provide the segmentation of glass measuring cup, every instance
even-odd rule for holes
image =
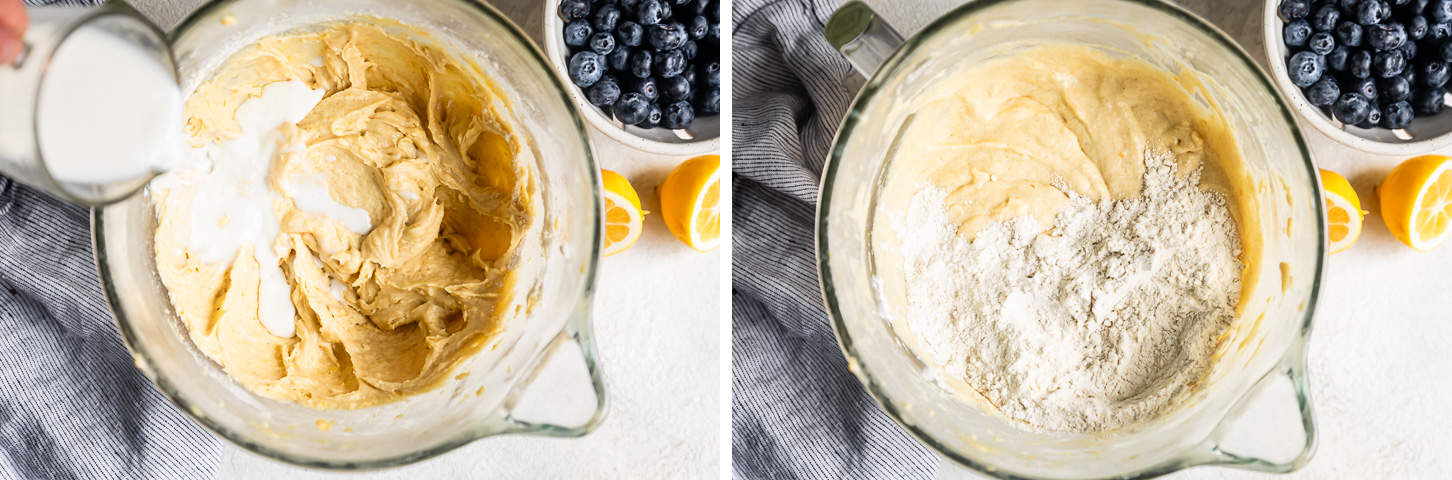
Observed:
[[[144,194],[93,212],[93,233],[102,281],[120,331],[139,367],[173,403],[215,434],[253,452],[289,463],[331,469],[368,469],[408,463],[435,456],[486,436],[509,433],[570,437],[586,434],[601,422],[605,409],[604,387],[591,339],[590,314],[600,239],[599,174],[577,109],[544,58],[522,32],[492,8],[467,0],[230,0],[210,3],[192,14],[170,35],[184,93],[192,90],[233,53],[263,36],[366,14],[387,18],[423,29],[463,59],[475,62],[514,102],[509,111],[534,156],[540,218],[524,236],[520,266],[505,327],[438,389],[391,404],[358,410],[322,411],[259,397],[244,389],[194,347],[176,317],[157,274],[152,251],[155,216]]]
[[[819,272],[825,301],[849,367],[884,409],[909,432],[953,462],[1001,478],[1143,478],[1198,465],[1226,465],[1284,473],[1306,464],[1315,448],[1314,424],[1305,380],[1304,351],[1321,276],[1325,237],[1318,175],[1287,103],[1251,59],[1220,31],[1181,8],[1151,0],[1068,2],[1048,0],[989,0],[973,2],[952,10],[906,41],[862,3],[848,3],[834,14],[825,35],[868,80],[842,122],[825,172],[817,215]],[[1138,59],[1201,84],[1191,94],[1208,107],[1217,107],[1227,117],[1245,159],[1260,217],[1241,220],[1241,235],[1260,240],[1262,248],[1247,259],[1262,267],[1252,273],[1256,286],[1245,298],[1246,308],[1226,336],[1202,388],[1182,399],[1180,407],[1158,418],[1120,430],[1093,434],[1030,433],[945,391],[893,330],[894,305],[900,301],[889,266],[874,256],[874,245],[888,229],[877,200],[881,187],[893,174],[891,153],[901,128],[913,113],[904,108],[931,83],[958,68],[1048,43],[1071,43]]]
[[[21,58],[10,65],[0,65],[0,110],[0,172],[29,186],[43,190],[73,203],[88,205],[102,205],[117,201],[138,191],[160,171],[140,169],[123,178],[100,181],[70,179],[57,174],[54,159],[48,164],[41,140],[45,123],[40,121],[42,91],[49,84],[48,69],[67,43],[83,32],[96,32],[126,43],[140,53],[137,58],[155,60],[158,71],[171,72],[175,82],[175,67],[165,35],[131,7],[119,1],[111,1],[97,7],[34,7],[28,9],[30,23],[23,40],[25,44]],[[96,82],[106,82],[105,72],[97,72]],[[116,159],[96,158],[95,162],[108,162]],[[93,139],[75,138],[76,143]]]

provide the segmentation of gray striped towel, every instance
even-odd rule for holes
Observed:
[[[218,441],[184,416],[133,366],[132,358],[124,348],[98,282],[92,254],[87,209],[65,203],[0,176],[0,363],[0,478],[32,479],[211,478],[218,452]]]
[[[733,266],[733,388],[732,392],[733,465],[736,475],[746,478],[928,478],[937,466],[937,458],[898,427],[867,394],[845,365],[821,301],[814,259],[813,222],[818,184],[832,137],[855,92],[842,85],[854,73],[821,34],[836,3],[830,0],[737,0],[733,5]]]

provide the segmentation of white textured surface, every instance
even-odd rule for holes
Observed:
[[[1217,467],[1196,467],[1170,476],[1179,479],[1447,478],[1452,475],[1452,434],[1452,410],[1445,405],[1452,396],[1452,355],[1447,354],[1452,332],[1452,244],[1430,253],[1415,252],[1392,238],[1376,213],[1367,216],[1361,239],[1352,249],[1329,258],[1309,348],[1309,375],[1318,431],[1318,450],[1308,466],[1290,475],[1269,475]],[[1367,211],[1377,212],[1373,189],[1402,158],[1372,156],[1347,149],[1314,131],[1305,129],[1317,165],[1339,172],[1351,180]],[[1261,2],[1254,0],[1188,0],[1180,2],[1233,35],[1254,58],[1264,61],[1261,39]],[[905,35],[916,31],[962,0],[864,0]],[[940,478],[980,478],[945,461]]]
[[[690,250],[671,236],[657,213],[646,216],[645,231],[634,249],[600,261],[594,328],[612,407],[600,429],[583,438],[567,440],[505,436],[480,440],[442,456],[406,467],[359,475],[336,474],[302,470],[262,458],[226,444],[219,458],[218,478],[442,478],[715,478],[720,466],[720,288],[721,251],[704,254]],[[591,132],[600,165],[627,176],[639,191],[646,210],[659,212],[655,188],[683,158],[647,155],[631,150],[596,132]],[[131,0],[132,4],[164,28],[172,27],[201,0]],[[540,36],[539,7],[535,0],[494,1],[530,35]]]

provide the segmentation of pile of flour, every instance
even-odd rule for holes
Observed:
[[[914,196],[901,229],[908,296],[907,323],[919,339],[918,354],[948,380],[965,382],[1006,415],[1040,431],[1089,432],[1119,428],[1157,415],[1205,375],[1220,336],[1233,320],[1240,291],[1240,240],[1223,195],[1198,188],[1199,171],[1178,178],[1172,155],[1148,155],[1142,197],[1095,202],[1073,195],[1048,229],[1026,216],[988,226],[970,242],[959,235],[945,208],[946,193],[930,186]]]

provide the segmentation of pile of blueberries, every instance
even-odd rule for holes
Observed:
[[[1308,102],[1319,107],[1344,124],[1367,128],[1399,129],[1408,126],[1415,117],[1432,116],[1442,112],[1452,58],[1452,0],[1281,0],[1277,8],[1283,21],[1283,39],[1291,54],[1286,62],[1290,80],[1302,90]]]
[[[562,0],[558,11],[566,23],[563,32],[564,43],[569,47],[568,73],[572,82],[582,88],[588,101],[624,124],[647,128],[663,127],[670,129],[686,128],[699,116],[717,115],[720,111],[720,0]]]

